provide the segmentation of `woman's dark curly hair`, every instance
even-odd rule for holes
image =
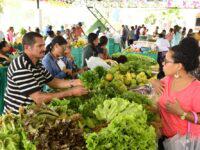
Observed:
[[[172,57],[173,57],[175,63],[180,63],[184,66],[184,70],[185,69],[187,73],[188,72],[192,71],[198,68],[199,66],[200,60],[199,62],[200,48],[197,41],[193,38],[191,37],[187,37],[181,41],[179,45],[175,46],[170,49],[173,53]]]

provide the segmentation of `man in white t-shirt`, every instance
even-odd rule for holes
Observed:
[[[47,47],[52,41],[55,36],[55,33],[52,31],[48,31],[48,35],[45,41],[45,47]]]
[[[158,79],[160,79],[164,77],[165,76],[163,70],[163,66],[162,64],[164,60],[166,54],[169,49],[170,45],[169,41],[166,39],[165,39],[163,34],[159,34],[159,37],[156,42],[156,46],[158,51],[158,54],[157,61],[159,65],[159,72],[157,76]]]

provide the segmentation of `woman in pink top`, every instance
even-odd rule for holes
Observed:
[[[15,36],[14,29],[13,27],[9,27],[7,35],[7,40],[12,43],[13,43],[15,39],[14,40]]]
[[[163,69],[166,76],[165,78],[161,80],[162,86],[162,94],[159,99],[158,104],[159,111],[161,116],[162,124],[162,132],[164,137],[169,138],[174,136],[177,134],[186,135],[187,131],[187,123],[191,121],[191,128],[190,132],[191,136],[200,138],[200,122],[200,81],[199,81],[188,72],[190,72],[198,68],[199,64],[200,47],[198,46],[198,42],[193,38],[189,37],[182,40],[179,45],[173,47],[167,52],[166,57],[163,63],[164,66]],[[194,123],[195,119],[192,112],[194,112],[198,115],[198,120],[197,124]],[[158,84],[154,83],[155,89]]]

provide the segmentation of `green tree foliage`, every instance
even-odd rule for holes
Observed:
[[[3,4],[4,0],[0,0],[0,13],[4,12],[3,11]]]

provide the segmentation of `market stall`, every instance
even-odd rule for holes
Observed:
[[[86,87],[91,91],[88,96],[67,98],[63,100],[55,99],[50,103],[39,108],[33,104],[33,105],[24,108],[20,107],[20,115],[14,115],[8,114],[2,116],[3,127],[1,125],[0,140],[2,142],[2,146],[6,149],[12,148],[12,150],[23,149],[27,150],[44,149],[87,149],[92,150],[110,148],[130,149],[133,147],[137,147],[142,150],[148,149],[152,150],[156,149],[156,133],[154,128],[151,124],[151,122],[156,121],[157,118],[155,114],[149,111],[148,107],[151,107],[151,100],[146,96],[139,93],[144,93],[144,89],[137,91],[138,87],[147,84],[150,79],[154,77],[151,71],[151,66],[156,65],[156,63],[153,59],[140,55],[127,55],[128,61],[123,64],[116,64],[106,71],[103,67],[98,67],[83,73],[80,77]],[[120,58],[120,54],[116,54],[112,57]],[[9,141],[5,142],[4,137],[9,138]]]
[[[3,113],[4,101],[3,101],[5,89],[7,84],[7,67],[0,67],[0,114],[2,114]]]

